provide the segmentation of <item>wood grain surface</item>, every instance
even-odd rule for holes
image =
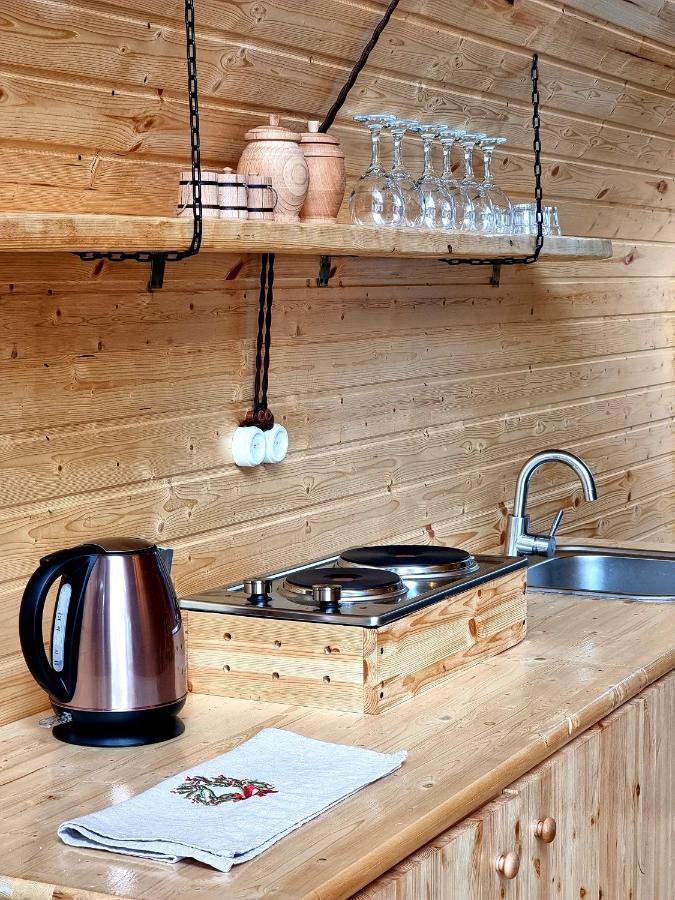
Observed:
[[[18,645],[17,611],[24,582],[44,553],[104,534],[136,534],[175,547],[175,579],[181,593],[201,591],[254,573],[319,557],[356,543],[403,540],[499,551],[518,468],[529,454],[557,444],[583,455],[597,474],[601,499],[588,506],[571,474],[553,467],[538,474],[531,496],[534,525],[541,528],[563,506],[568,527],[585,537],[666,539],[675,534],[673,387],[675,380],[675,90],[672,0],[616,4],[608,0],[402,1],[333,129],[346,154],[348,189],[368,164],[369,138],[352,114],[385,111],[507,135],[509,142],[495,156],[495,179],[519,201],[533,196],[529,69],[531,52],[540,53],[545,197],[558,204],[564,233],[614,241],[611,260],[545,259],[535,266],[503,267],[500,287],[490,286],[490,268],[447,267],[433,259],[365,259],[333,256],[328,288],[317,288],[318,242],[309,256],[277,256],[269,405],[290,433],[291,451],[283,465],[241,472],[232,465],[228,441],[252,397],[260,261],[231,246],[168,267],[164,291],[149,293],[147,265],[83,261],[68,253],[19,252],[15,212],[54,213],[64,226],[70,214],[170,217],[176,203],[178,174],[188,163],[182,0],[12,0],[0,24],[0,166],[2,239],[0,243],[0,641],[0,722],[35,712],[47,704],[25,669]],[[235,167],[247,132],[278,111],[283,125],[302,132],[308,119],[322,119],[385,7],[385,0],[196,1],[204,165]],[[421,167],[420,141],[406,137],[403,159],[413,172]],[[173,232],[187,241],[190,222],[170,223]]]
[[[315,256],[326,253],[339,256],[425,258],[457,257],[461,258],[527,256],[533,252],[535,237],[470,235],[411,229],[363,227],[346,224],[310,222],[293,222],[290,218],[272,222],[211,220],[204,220],[201,252],[280,253]],[[192,221],[174,217],[118,216],[95,214],[66,215],[58,213],[0,213],[0,245],[5,250],[34,252],[44,250],[77,252],[96,250],[107,251],[169,250],[189,245],[193,229]],[[556,236],[546,239],[543,258],[571,260],[607,259],[612,256],[612,241],[590,238]],[[262,166],[254,161],[252,165],[258,169]]]
[[[122,750],[75,748],[59,743],[31,717],[0,729],[0,783],[2,875],[124,897],[178,898],[223,893],[234,898],[346,898],[471,813],[674,667],[675,605],[651,604],[531,593],[528,635],[523,643],[376,717],[190,694],[184,736],[165,744]],[[99,809],[150,787],[159,781],[241,743],[264,727],[286,728],[311,737],[366,746],[379,751],[408,750],[409,757],[399,772],[360,792],[227,876],[188,862],[171,866],[62,845],[55,830],[66,817]],[[627,733],[623,743],[638,762],[655,726],[653,721]],[[506,802],[495,813],[500,835],[513,835],[512,825],[521,808]],[[633,781],[605,801],[618,814],[628,813]],[[649,853],[643,846],[630,852]]]

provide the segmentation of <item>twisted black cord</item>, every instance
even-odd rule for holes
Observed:
[[[349,75],[347,80],[330,109],[320,127],[319,131],[325,133],[332,125],[339,111],[342,107],[349,93],[353,87],[361,71],[366,64],[370,54],[376,45],[382,32],[388,23],[400,0],[392,0],[389,5],[384,15],[376,27],[371,37]]]
[[[260,409],[260,396],[262,375],[263,355],[264,328],[266,315],[266,289],[268,266],[268,254],[262,254],[259,297],[258,328],[256,350],[256,363],[254,393],[254,413]]]
[[[270,358],[272,315],[274,271],[275,254],[269,254],[267,277],[267,304],[265,328],[264,349],[264,354],[261,391],[259,409],[268,409],[267,398]]]

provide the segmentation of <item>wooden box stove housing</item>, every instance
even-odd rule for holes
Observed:
[[[437,602],[392,623],[378,627],[366,627],[290,621],[198,611],[183,611],[188,643],[188,679],[190,691],[232,697],[377,714],[411,698],[457,672],[519,643],[525,637],[527,614],[525,570],[521,569]]]

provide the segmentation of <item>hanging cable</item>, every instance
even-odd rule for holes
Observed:
[[[354,85],[360,73],[366,64],[371,53],[379,40],[380,36],[390,19],[400,0],[391,0],[386,12],[375,28],[371,37],[351,71],[345,83],[318,130],[324,134],[332,125],[337,115]]]
[[[255,372],[253,408],[247,411],[245,418],[241,423],[242,426],[257,426],[264,431],[269,430],[274,426],[274,416],[268,405],[268,392],[270,357],[275,254],[262,254],[260,282]]]

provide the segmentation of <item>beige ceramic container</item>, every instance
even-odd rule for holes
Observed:
[[[339,145],[339,139],[319,132],[320,123],[316,121],[308,121],[308,131],[300,136],[300,146],[304,154],[309,169],[309,188],[300,215],[303,220],[321,223],[335,223],[344,197],[346,185],[345,164],[345,156]]]
[[[255,128],[246,133],[245,137],[248,142],[240,158],[237,171],[241,175],[251,175],[256,174],[270,176],[277,198],[274,218],[278,221],[287,222],[297,222],[307,191],[309,179],[308,167],[303,153],[299,146],[300,135],[279,126],[279,116],[270,114],[270,124]]]

